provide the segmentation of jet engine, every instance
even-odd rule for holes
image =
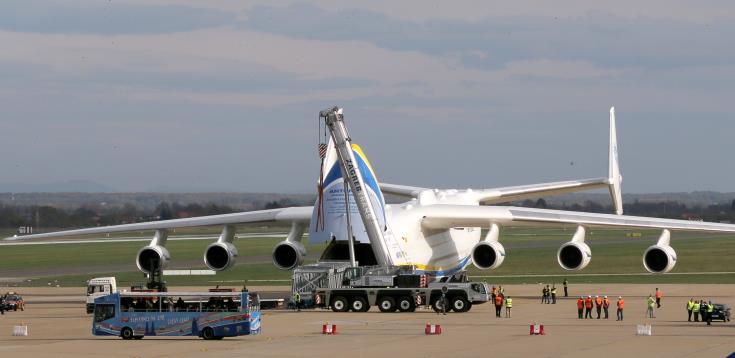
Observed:
[[[274,265],[280,269],[285,270],[293,269],[297,266],[301,265],[306,255],[306,250],[300,242],[286,240],[281,242],[275,246],[272,255]]]
[[[492,224],[483,241],[478,242],[472,249],[471,254],[472,263],[478,268],[483,270],[490,269],[494,269],[500,266],[504,260],[505,256],[505,250],[503,246],[499,241],[499,228],[497,224]]]
[[[224,270],[230,267],[235,263],[235,259],[238,255],[237,249],[231,242],[219,242],[219,241],[209,245],[204,252],[204,261],[206,266],[215,271],[219,271]]]
[[[144,273],[149,274],[159,269],[163,269],[167,264],[170,259],[169,251],[163,246],[159,245],[151,245],[141,248],[137,254],[136,262],[138,269]]]
[[[488,269],[494,269],[498,267],[503,263],[505,256],[505,250],[503,245],[496,241],[492,242],[485,241],[481,241],[474,246],[471,253],[472,263],[479,269],[485,270]]]
[[[560,266],[566,270],[574,271],[575,270],[580,270],[586,267],[589,263],[591,259],[591,248],[584,242],[585,234],[585,227],[579,226],[571,241],[564,244],[559,248],[557,255],[557,259]]]
[[[657,244],[651,246],[644,252],[643,259],[643,264],[646,270],[652,273],[667,273],[673,269],[677,260],[677,256],[675,250],[669,245],[670,239],[670,234],[668,230],[664,230]]]
[[[151,274],[156,271],[161,270],[166,266],[171,257],[169,252],[165,247],[167,240],[167,230],[162,229],[156,230],[155,234],[149,245],[142,248],[138,251],[136,258],[136,264],[139,270],[147,274]]]
[[[290,270],[302,264],[306,254],[306,250],[301,241],[301,239],[306,228],[304,223],[293,222],[289,233],[285,241],[279,243],[273,248],[272,258],[274,265],[280,269],[285,270]]]

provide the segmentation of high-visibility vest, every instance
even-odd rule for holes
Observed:
[[[694,302],[690,300],[690,301],[687,302],[687,309],[688,311],[692,311],[694,306]]]
[[[655,296],[657,298],[661,298],[662,296],[662,291],[658,290],[660,291],[656,291]]]
[[[619,299],[617,302],[617,308],[619,309],[623,309],[624,307],[624,301],[623,299]]]
[[[499,290],[499,292],[502,296],[504,293],[504,288],[500,287]]]
[[[551,294],[554,295],[556,294],[556,289],[555,287],[551,289]]]
[[[502,300],[503,300],[501,296],[497,295],[495,298],[495,305],[498,306],[502,305]]]
[[[610,303],[608,298],[605,298],[603,301],[603,306],[604,308],[608,308]]]
[[[593,302],[591,298],[589,298],[585,300],[585,304],[586,308],[590,309],[591,308],[593,307]]]
[[[700,304],[696,301],[692,303],[692,311],[696,311],[696,312],[700,311]]]
[[[714,310],[714,305],[712,304],[707,304],[707,311],[708,313],[712,313]]]
[[[299,293],[297,292],[296,292],[293,297],[294,301],[297,302],[301,301],[301,297]]]
[[[584,307],[584,300],[582,299],[578,299],[577,304],[578,309],[583,309]]]
[[[647,300],[648,304],[648,306],[652,308],[655,304],[655,300],[651,297],[650,296]]]
[[[506,300],[506,307],[508,308],[512,308],[512,300],[513,299],[509,298],[507,299]]]
[[[595,300],[595,302],[597,306],[601,306],[602,304],[602,299],[598,297],[596,297]]]

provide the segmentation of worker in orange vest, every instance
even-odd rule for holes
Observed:
[[[602,302],[602,298],[599,296],[595,296],[595,302],[597,315],[597,319],[600,319],[601,317]]]
[[[620,295],[617,302],[617,321],[622,321],[623,319],[624,300],[623,299]]]
[[[584,305],[585,305],[584,300],[582,296],[581,295],[577,301],[578,317],[579,319],[583,319]]]
[[[659,290],[659,288],[656,288],[655,295],[656,302],[657,306],[657,308],[660,308],[661,306],[662,291]]]
[[[585,318],[593,319],[592,318],[592,316],[593,300],[590,294],[590,296],[585,300]]]
[[[499,294],[495,296],[495,300],[496,316],[497,318],[501,318],[501,313],[503,302],[503,297]]]
[[[604,296],[603,301],[603,307],[604,311],[605,319],[608,319],[609,317],[608,315],[608,311],[610,303],[608,296]]]

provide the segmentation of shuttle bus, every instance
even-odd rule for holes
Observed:
[[[120,292],[107,295],[95,299],[92,331],[93,335],[119,336],[123,339],[141,339],[145,336],[194,336],[209,340],[235,336],[260,334],[260,306],[258,293],[241,292]]]

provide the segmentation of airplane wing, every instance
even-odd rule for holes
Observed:
[[[594,179],[587,179],[546,183],[529,185],[515,186],[474,191],[478,201],[485,204],[495,204],[522,200],[544,196],[557,195],[587,190],[603,188],[608,188],[610,184],[610,178],[596,178]]]
[[[220,225],[230,225],[250,223],[279,222],[288,222],[307,223],[311,220],[312,207],[291,207],[275,209],[244,212],[179,219],[155,221],[81,229],[20,236],[12,238],[16,240],[21,239],[28,239],[62,237],[81,235],[153,230],[178,228]]]
[[[448,205],[432,205],[419,209],[424,210],[423,214],[422,227],[429,229],[443,229],[457,227],[488,227],[492,224],[504,225],[533,226],[575,225],[587,227],[667,229],[674,231],[697,231],[719,233],[735,233],[735,224],[728,224],[657,218],[554,210],[516,207],[482,206]]]
[[[382,192],[389,194],[413,198],[418,197],[418,194],[422,191],[429,190],[431,189],[425,188],[412,186],[398,185],[394,184],[380,183],[379,185]]]

